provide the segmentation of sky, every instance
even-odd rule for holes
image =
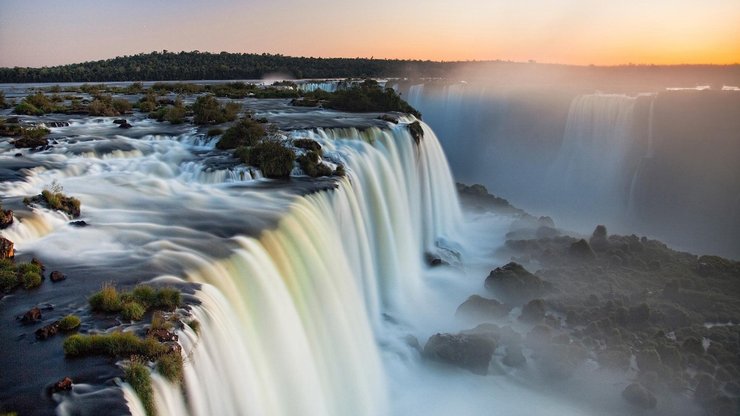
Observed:
[[[300,1],[296,0],[130,0],[125,2],[108,0],[1,0],[0,5],[0,66],[49,66],[164,50],[176,51],[275,53],[294,56],[335,57],[364,57],[443,60],[496,60],[529,61],[583,65],[740,63],[740,0],[375,0],[371,1],[331,0]]]

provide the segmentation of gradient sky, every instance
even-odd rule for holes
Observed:
[[[658,64],[705,63],[727,64],[740,62],[740,0],[455,0],[378,0],[368,1],[330,0],[246,0],[145,0],[120,1],[104,0],[0,0],[0,66],[45,66],[101,59],[165,49],[172,51],[186,50],[273,53],[297,56],[403,58],[443,60],[505,60],[581,64],[653,63]]]

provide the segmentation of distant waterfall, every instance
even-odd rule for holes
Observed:
[[[577,96],[573,101],[569,112],[562,144],[559,152],[550,169],[546,182],[548,194],[557,195],[558,200],[581,210],[598,209],[602,213],[606,211],[618,214],[626,208],[630,174],[625,165],[634,139],[633,128],[636,97],[621,95],[611,95],[594,94]]]
[[[340,159],[349,169],[336,190],[314,193],[298,200],[274,230],[264,232],[259,239],[236,237],[239,247],[230,258],[215,263],[202,258],[202,267],[188,275],[190,280],[204,284],[196,294],[202,304],[193,307],[193,315],[202,323],[200,336],[187,329],[179,333],[186,359],[184,395],[162,378],[154,377],[156,401],[161,414],[222,415],[388,415],[386,382],[373,329],[404,308],[411,308],[419,295],[423,251],[433,247],[437,238],[451,237],[461,217],[454,186],[445,157],[433,132],[424,124],[424,137],[417,146],[403,124],[389,129],[338,129],[295,132],[296,137],[312,137],[321,143],[326,157]]]

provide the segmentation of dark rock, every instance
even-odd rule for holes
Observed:
[[[125,119],[115,119],[114,118],[113,123],[118,125],[127,124],[127,120]]]
[[[14,257],[14,243],[11,241],[1,236],[0,237],[0,259],[10,259]],[[12,217],[11,220],[12,223]]]
[[[4,229],[7,228],[13,224],[14,219],[12,210],[4,210],[0,209],[0,229]]]
[[[697,355],[702,355],[705,351],[701,340],[695,337],[690,337],[685,340],[682,344],[682,348],[685,352]]]
[[[405,343],[412,348],[421,354],[423,350],[418,340],[414,335],[409,334],[404,337],[404,339]]]
[[[59,325],[58,321],[53,323],[45,326],[36,330],[35,333],[36,338],[40,340],[45,340],[57,334],[59,330]]]
[[[66,275],[59,271],[56,271],[56,270],[51,272],[50,276],[50,280],[55,283],[66,279]]]
[[[388,114],[383,114],[378,117],[378,119],[385,121],[390,122],[394,124],[398,124],[399,120],[398,118],[392,115]]]
[[[653,394],[640,384],[636,383],[632,383],[625,388],[622,393],[624,400],[634,406],[644,409],[654,409],[657,405],[657,400]]]
[[[561,233],[556,229],[551,227],[545,226],[539,226],[536,231],[535,234],[537,239],[543,239],[555,237],[559,236]]]
[[[52,392],[56,393],[59,392],[64,391],[68,391],[72,389],[73,382],[71,378],[70,377],[66,377],[56,382],[52,387]]]
[[[435,267],[444,265],[448,265],[448,263],[444,261],[439,257],[427,252],[426,254],[425,252],[425,260],[428,265],[432,267]]]
[[[419,144],[422,139],[424,135],[423,129],[419,121],[414,121],[414,122],[410,124],[407,126],[412,137],[417,145]]]
[[[580,239],[570,245],[568,253],[571,257],[582,260],[592,260],[595,258],[595,254],[588,242],[587,243],[584,239]]]
[[[119,128],[126,129],[127,129],[134,127],[126,121],[122,122],[124,123],[119,124]]]
[[[51,128],[68,127],[69,123],[65,121],[49,121],[44,123],[45,126]]]
[[[23,157],[23,154],[21,153],[15,153],[14,157],[19,158],[19,157]]]
[[[519,319],[525,322],[530,323],[537,323],[541,321],[545,316],[545,302],[541,299],[536,299],[527,303],[522,309],[521,316],[520,314]]]
[[[424,355],[430,359],[447,363],[466,369],[476,374],[483,375],[487,374],[490,361],[495,350],[495,343],[489,338],[477,335],[459,334],[438,334],[431,337],[427,342],[424,348]]]
[[[547,216],[542,216],[538,218],[537,222],[542,226],[551,228],[555,229],[555,224],[553,219],[551,217]]]
[[[86,221],[82,220],[77,220],[79,221],[73,221],[69,222],[69,225],[77,227],[85,227],[89,225]]]
[[[510,312],[511,308],[494,299],[489,299],[476,295],[472,295],[463,303],[458,307],[455,315],[458,317],[480,320],[487,320],[501,318],[505,317]]]
[[[49,143],[47,139],[42,137],[41,138],[23,137],[15,140],[12,144],[17,148],[36,148],[48,146]]]
[[[551,288],[551,285],[528,271],[523,267],[517,263],[511,262],[504,266],[494,269],[485,280],[485,287],[499,298],[508,303],[517,304],[521,304],[533,298],[541,296]]]
[[[32,323],[40,321],[42,318],[41,311],[38,307],[34,307],[28,311],[22,316],[21,321],[21,322],[26,323]]]
[[[597,225],[589,241],[590,246],[592,247],[594,251],[601,252],[608,250],[609,246],[607,231],[606,227],[603,225]]]
[[[178,336],[174,333],[167,330],[168,329],[161,328],[151,329],[151,328],[147,331],[147,335],[156,339],[160,342],[178,342]]]
[[[520,367],[526,364],[526,359],[522,352],[521,347],[510,347],[512,346],[506,348],[506,354],[501,362],[506,365],[510,367]]]

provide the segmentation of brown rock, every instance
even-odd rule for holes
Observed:
[[[53,323],[45,326],[36,330],[35,333],[36,338],[40,340],[45,340],[57,334],[59,330],[59,325],[58,321]]]
[[[14,257],[14,243],[11,241],[3,237],[0,237],[0,259],[6,259]]]
[[[38,321],[42,319],[41,311],[38,307],[34,307],[25,313],[21,319],[22,323],[33,323]]]
[[[66,377],[56,382],[52,387],[52,392],[55,392],[68,391],[72,389],[73,382],[71,378],[70,377]]]
[[[487,320],[505,317],[509,312],[511,308],[494,299],[489,299],[476,295],[472,295],[463,303],[458,307],[455,315],[458,317],[467,318],[485,321]]]
[[[178,336],[174,333],[170,332],[166,329],[162,328],[157,328],[148,330],[148,335],[156,339],[160,342],[178,342]]]
[[[50,280],[53,282],[58,282],[66,279],[66,275],[65,275],[59,271],[55,271],[57,270],[53,271],[52,271],[50,275]]]
[[[0,229],[4,229],[7,228],[12,225],[14,220],[13,215],[13,211],[11,210],[0,210]]]

